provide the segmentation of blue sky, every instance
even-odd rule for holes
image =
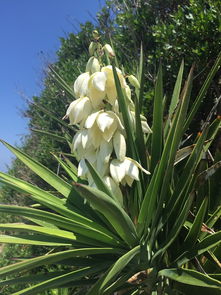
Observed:
[[[44,65],[44,56],[48,57],[51,63],[56,59],[56,52],[60,47],[59,37],[63,37],[79,28],[79,23],[83,23],[86,21],[93,21],[92,16],[95,17],[97,13],[105,2],[105,0],[0,0],[0,104],[0,138],[12,144],[19,144],[22,136],[28,133],[27,122],[21,115],[21,111],[25,109],[25,101],[24,96],[30,98],[34,95],[38,95],[42,88],[42,80]],[[13,155],[0,143],[0,171],[5,171]]]

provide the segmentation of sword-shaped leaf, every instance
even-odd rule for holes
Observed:
[[[114,264],[108,272],[104,279],[102,284],[100,288],[100,291],[106,288],[119,273],[124,269],[135,256],[139,254],[140,250],[140,246],[136,246],[136,247],[132,249],[128,252],[119,258]]]
[[[67,198],[69,194],[71,189],[71,185],[66,182],[61,178],[49,169],[29,156],[27,155],[23,152],[7,143],[2,140],[0,141],[17,157],[34,172],[39,176],[45,181],[53,187],[59,192]]]
[[[120,237],[130,246],[134,246],[137,242],[137,236],[134,224],[126,212],[111,198],[100,190],[85,185],[77,184],[74,187],[77,192],[91,204],[93,208],[99,211],[108,221],[113,227]]]
[[[159,276],[164,276],[173,280],[186,284],[196,286],[206,287],[215,288],[219,288],[221,291],[221,282],[208,276],[208,275],[203,274],[194,270],[181,268],[174,268],[172,269],[166,269],[162,270],[159,272]]]
[[[48,265],[60,262],[64,260],[76,257],[84,257],[92,255],[100,255],[107,254],[105,255],[112,254],[117,254],[115,255],[123,254],[125,251],[121,249],[117,248],[112,248],[108,247],[106,248],[101,247],[97,248],[85,248],[77,249],[62,251],[55,253],[50,254],[36,257],[37,258],[24,259],[26,260],[13,264],[0,268],[0,276],[5,276],[25,270],[27,271],[39,266],[44,265]]]
[[[95,274],[101,271],[106,268],[106,264],[105,263],[101,263],[96,266],[91,267],[87,267],[69,272],[69,273],[58,276],[37,284],[33,286],[29,287],[17,292],[16,292],[11,295],[21,295],[38,294],[43,291],[48,290],[55,288],[56,288],[65,284],[93,274]]]
[[[43,190],[24,181],[15,178],[4,173],[0,173],[0,182],[4,183],[13,188],[17,190],[26,194],[30,195],[32,199],[62,215],[66,217],[71,219],[73,222],[78,224],[89,229],[94,228],[92,229],[100,231],[103,233],[107,234],[108,236],[112,236],[112,233],[105,228],[94,221],[88,218],[83,215],[77,213],[70,209],[66,204],[66,200],[62,200],[47,192]]]
[[[200,255],[214,247],[220,244],[221,236],[221,231],[218,232],[209,236],[205,238],[194,246],[193,248],[188,251],[187,251],[175,260],[174,264],[175,264],[179,267],[181,266],[195,257]]]

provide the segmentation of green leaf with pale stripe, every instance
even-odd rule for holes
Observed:
[[[177,77],[173,92],[172,97],[170,104],[168,117],[166,123],[164,131],[165,135],[166,136],[171,123],[172,117],[179,102],[181,88],[182,84],[182,80],[184,68],[184,61],[182,61]]]
[[[53,155],[57,161],[58,161],[61,166],[71,178],[72,180],[76,182],[78,181],[78,177],[76,173],[60,158],[58,157],[54,154]]]
[[[86,160],[85,161],[87,166],[93,179],[95,183],[97,188],[112,198],[120,205],[122,204],[119,201],[119,197],[112,193],[108,186],[106,184],[102,179],[94,167]]]
[[[193,68],[191,68],[190,72],[182,93],[181,100],[179,107],[176,112],[164,146],[163,152],[160,160],[152,175],[151,180],[144,197],[138,219],[138,221],[140,228],[140,232],[142,232],[142,229],[147,229],[150,223],[156,209],[156,202],[157,204],[158,211],[155,217],[155,223],[157,218],[161,215],[162,209],[162,205],[166,197],[165,190],[161,190],[161,194],[160,201],[157,202],[159,192],[161,188],[163,183],[164,188],[167,188],[168,186],[169,177],[165,178],[166,169],[169,169],[168,174],[173,167],[177,151],[182,135],[182,130],[183,122],[185,118],[188,106],[190,94],[192,83],[193,72]]]
[[[160,159],[162,151],[163,127],[163,90],[162,69],[162,65],[160,64],[159,68],[155,85],[154,103],[153,118],[152,134],[151,145],[151,160],[150,171],[152,174],[156,166]]]
[[[38,162],[18,149],[15,148],[2,140],[0,140],[8,149],[12,152],[26,165],[34,172],[39,176],[45,181],[53,187],[59,192],[67,198],[69,194],[71,189],[71,185],[66,182],[49,169]]]
[[[7,279],[3,281],[0,282],[0,287],[5,286],[14,285],[18,286],[20,284],[30,283],[41,282],[48,279],[52,278],[56,276],[62,275],[69,272],[62,271],[64,272],[51,272],[42,274],[28,275],[30,276],[21,277],[13,279]]]
[[[49,74],[51,77],[58,85],[59,86],[64,90],[73,98],[75,98],[75,96],[73,88],[69,86],[66,82],[56,71],[51,64],[50,66],[49,64],[49,70],[50,68]]]
[[[37,234],[34,234],[30,235],[9,235],[0,235],[0,243],[15,244],[39,245],[48,246],[72,246],[73,242],[60,238],[49,237],[45,235],[39,235],[41,234],[35,235]]]
[[[35,285],[14,293],[11,295],[21,295],[38,294],[43,291],[45,290],[49,290],[55,288],[56,288],[65,284],[93,274],[95,274],[101,271],[106,268],[106,264],[102,263],[92,267],[87,267],[77,270],[72,271],[66,274],[60,275]]]
[[[200,207],[197,213],[191,228],[190,229],[186,237],[182,246],[182,249],[191,249],[194,244],[196,243],[199,236],[204,219],[206,212],[208,204],[208,198],[205,198]]]
[[[77,184],[75,186],[76,191],[78,191],[82,197],[89,201],[89,203],[105,217],[114,228],[118,234],[128,245],[133,246],[138,242],[135,227],[132,221],[126,212],[111,198],[101,191],[97,189],[85,185]]]
[[[170,279],[186,284],[196,286],[206,287],[215,288],[219,288],[221,292],[221,282],[212,278],[207,275],[201,273],[194,270],[181,268],[174,268],[172,269],[166,269],[162,270],[157,274],[160,276],[164,276]]]
[[[62,228],[95,240],[117,246],[119,243],[116,236],[112,235],[108,235],[107,233],[97,229],[93,224],[91,226],[78,223],[74,222],[72,219],[56,214],[42,210],[35,209],[26,207],[13,206],[7,205],[0,205],[0,212],[5,213],[11,214],[19,216],[30,219],[32,219]]]
[[[112,64],[113,69],[113,73],[116,87],[118,98],[119,108],[123,118],[124,126],[126,133],[127,142],[127,146],[128,156],[130,156],[134,159],[137,160],[136,148],[134,142],[134,136],[131,119],[130,116],[129,111],[126,100],[124,96],[116,69],[114,65]]]
[[[0,268],[0,276],[3,276],[10,275],[17,272],[25,270],[27,271],[39,266],[44,265],[48,265],[52,264],[57,263],[63,260],[68,259],[75,257],[83,257],[93,255],[111,254],[115,254],[117,255],[125,253],[125,250],[120,249],[115,247],[116,248],[109,248],[111,247],[104,248],[98,247],[100,248],[85,248],[69,250],[59,252],[41,256],[34,258],[24,260],[24,261],[13,264]]]
[[[14,232],[15,232],[36,233],[42,235],[51,236],[57,238],[62,239],[68,243],[74,243],[74,242],[91,245],[98,246],[99,246],[99,243],[94,241],[87,237],[83,237],[82,235],[78,234],[74,234],[73,232],[62,230],[55,228],[49,228],[40,226],[23,224],[21,223],[11,223],[9,224],[0,224],[0,229],[3,230],[8,231],[10,230]]]
[[[26,194],[30,194],[33,199],[38,202],[60,214],[66,217],[71,219],[73,222],[83,226],[89,229],[92,227],[96,230],[100,231],[110,236],[115,236],[104,227],[94,221],[79,214],[69,209],[66,205],[64,200],[59,199],[45,191],[24,181],[15,178],[4,173],[0,173],[0,182],[4,183]]]
[[[166,238],[165,242],[161,245],[160,246],[158,251],[154,254],[153,259],[154,261],[159,255],[163,255],[163,254],[170,245],[171,245],[178,235],[182,227],[183,226],[187,216],[188,216],[189,210],[192,202],[193,196],[192,196],[188,199],[187,199],[184,205],[176,220],[174,220],[174,224],[170,230],[167,237]]]
[[[101,290],[105,289],[120,272],[126,267],[135,256],[139,254],[140,250],[140,246],[138,245],[122,256],[117,260],[108,272],[104,279],[102,284],[100,288]]]
[[[213,234],[209,236],[208,236],[198,243],[191,249],[189,249],[189,251],[184,252],[181,256],[177,258],[173,264],[174,266],[174,264],[180,267],[181,266],[189,261],[195,257],[196,257],[211,249],[216,246],[220,244],[221,238],[221,231],[218,232]]]

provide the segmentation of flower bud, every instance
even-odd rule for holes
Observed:
[[[133,87],[134,86],[137,90],[138,89],[140,88],[140,84],[136,77],[132,75],[131,75],[129,76],[128,77],[129,81]]]
[[[92,35],[95,40],[99,40],[100,36],[97,30],[94,30],[92,33]]]
[[[106,44],[103,48],[106,53],[107,53],[109,57],[114,57],[115,56],[114,52],[112,48],[109,44]]]
[[[97,44],[95,42],[91,42],[89,46],[89,53],[92,57],[93,56],[95,51],[97,47]]]
[[[100,65],[98,59],[92,56],[88,61],[86,67],[86,72],[90,72],[90,74],[92,74],[96,72],[99,72],[100,70]]]

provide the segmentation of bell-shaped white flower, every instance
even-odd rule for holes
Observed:
[[[101,143],[103,140],[103,135],[99,128],[98,127],[96,121],[95,124],[89,129],[88,130],[89,136],[90,134],[91,142],[92,144],[95,149],[98,149],[101,144]]]
[[[78,165],[78,177],[83,177],[81,176],[85,177],[89,171],[88,172],[88,168],[84,159],[81,159]]]
[[[112,141],[108,142],[104,140],[103,140],[100,145],[99,148],[97,155],[97,161],[100,161],[102,163],[108,163],[110,159],[111,155],[113,151],[113,146]]]
[[[100,65],[98,59],[93,56],[88,60],[86,67],[86,72],[90,72],[88,73],[92,74],[96,72],[99,72],[100,70]]]
[[[115,83],[112,66],[108,65],[110,66],[106,66],[101,69],[101,72],[105,73],[107,76],[106,87],[106,91],[107,99],[112,106],[114,104],[117,97],[117,92],[116,88]],[[125,88],[126,86],[127,85],[122,73],[117,67],[116,70],[120,81],[121,87]]]
[[[89,72],[85,72],[87,73],[83,73],[79,76],[78,77],[75,81],[74,86],[74,92],[77,98],[82,97],[87,95],[88,87],[88,83],[90,76]]]
[[[104,44],[106,45],[102,48],[104,49],[108,56],[113,57],[115,56],[114,52],[112,48],[109,44]]]
[[[131,90],[129,86],[127,84],[125,88],[123,88],[123,92],[126,98],[126,100],[128,107],[129,110],[135,110],[135,106],[134,103],[131,98]]]
[[[70,121],[70,125],[78,124],[79,123],[83,120],[85,120],[92,111],[92,106],[89,98],[87,97],[82,97],[78,99],[77,99],[71,103],[67,110],[66,115],[66,117],[68,117]]]
[[[85,157],[86,159],[86,154],[91,152],[90,149],[94,150],[94,148],[92,145],[90,135],[88,131],[89,130],[83,129],[78,131],[77,131],[73,139],[72,146],[72,152],[75,152],[76,154],[77,159],[82,159],[80,158]]]
[[[120,161],[123,161],[126,155],[126,143],[124,135],[121,132],[117,131],[116,131],[113,137],[113,144],[115,153],[117,157]]]
[[[120,183],[123,179],[125,177],[126,173],[124,162],[125,161],[121,161],[119,160],[115,159],[111,161],[110,166],[110,171],[111,177],[116,181],[114,182]]]
[[[101,130],[103,138],[107,141],[109,142],[113,136],[118,126],[118,122],[117,121],[116,116],[113,112],[109,111],[105,112],[101,112],[97,117],[96,121],[99,129]]]
[[[152,131],[146,120],[144,121],[145,120],[141,120],[141,124],[143,132],[146,133],[152,133]]]
[[[88,116],[88,117],[85,122],[85,128],[89,129],[88,130],[89,135],[90,133],[91,142],[95,148],[98,148],[100,145],[103,139],[102,133],[98,127],[96,122],[97,116],[103,111],[97,111]]]
[[[104,112],[106,111],[97,111],[88,116],[87,120],[85,122],[85,128],[89,128],[88,129],[94,145],[96,147],[98,147],[103,139],[109,142],[112,138],[116,130],[119,128],[123,131],[123,127],[119,118],[114,112],[110,111]]]
[[[95,51],[97,48],[97,43],[95,42],[91,42],[89,46],[89,53],[92,57],[93,56]]]
[[[80,148],[86,149],[85,148],[90,146],[90,143],[88,130],[84,129],[77,131],[73,139],[72,146],[72,148],[74,151]]]
[[[151,174],[148,171],[143,168],[142,167],[138,162],[130,158],[126,157],[125,158],[123,161],[120,161],[116,159],[112,160],[110,164],[110,173],[112,178],[118,183],[127,184],[130,186],[131,186],[134,180],[139,180],[139,168],[147,174]]]
[[[88,82],[88,88],[87,92],[92,104],[95,109],[101,104],[106,95],[106,89],[105,91],[107,77],[105,73],[99,72],[94,72],[96,73],[92,74]]]
[[[152,131],[147,122],[146,118],[142,115],[140,115],[142,130],[145,133],[152,133]],[[130,111],[131,119],[134,126],[135,126],[135,113],[134,111]]]

